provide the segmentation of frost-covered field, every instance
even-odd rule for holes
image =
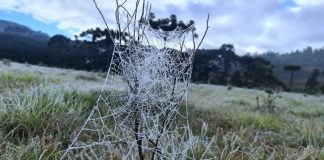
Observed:
[[[210,149],[207,154],[209,158],[220,159],[324,159],[324,96],[315,96],[282,92],[270,95],[264,91],[259,90],[236,88],[228,89],[228,87],[203,84],[190,84],[188,99],[190,109],[191,125],[196,134],[200,134],[200,130],[203,122],[207,122],[209,127],[207,137],[215,137]],[[107,73],[99,73],[53,68],[14,63],[9,66],[0,63],[0,159],[58,159],[73,137],[95,103],[100,89]],[[203,142],[195,153],[197,158],[205,151]],[[273,107],[273,112],[268,110]],[[278,97],[271,101],[274,96]]]

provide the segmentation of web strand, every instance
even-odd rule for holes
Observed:
[[[147,13],[141,13],[142,22],[132,21],[137,18],[129,18],[129,12],[124,14],[120,8],[118,23],[122,31],[129,31],[126,39],[120,36],[116,42],[109,70],[100,95],[95,106],[79,131],[61,159],[76,159],[80,158],[93,159],[111,159],[116,156],[125,159],[137,159],[140,151],[144,155],[151,155],[153,159],[159,158],[170,159],[192,159],[192,157],[188,157],[192,151],[192,146],[197,142],[197,138],[192,135],[188,122],[187,103],[184,103],[184,107],[181,105],[186,98],[189,83],[191,75],[194,50],[186,46],[187,35],[191,33],[193,27],[182,29],[178,28],[172,31],[164,31],[153,29],[148,23],[147,17],[143,17]],[[135,8],[138,10],[147,11],[145,4],[143,9]],[[184,113],[179,112],[180,107],[183,107]],[[121,15],[126,15],[124,19],[120,19]],[[179,119],[183,119],[183,123],[179,123]]]

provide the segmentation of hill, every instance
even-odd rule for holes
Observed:
[[[47,43],[50,38],[47,34],[38,31],[34,31],[27,27],[19,24],[7,21],[0,20],[0,58],[4,58],[14,60],[20,62],[26,62],[36,64],[40,63],[39,57],[46,57],[47,51]]]
[[[44,33],[39,31],[35,31],[26,26],[16,23],[8,21],[2,20],[0,18],[0,35],[3,36],[8,35],[12,35],[26,38],[31,39],[37,41],[48,41],[50,37],[50,36]]]
[[[301,71],[296,72],[295,75],[295,84],[297,88],[299,88],[303,89],[306,81],[309,76],[313,70],[317,68],[318,69],[322,71],[324,71],[324,65],[323,61],[324,57],[324,48],[314,49],[310,47],[307,47],[301,50],[298,50],[287,53],[266,52],[260,55],[259,56],[268,60],[275,66],[274,72],[278,78],[287,84],[288,84],[290,76],[290,74],[283,69],[285,65],[291,64],[293,65],[297,65],[301,66]],[[324,84],[324,76],[319,76],[319,81]]]

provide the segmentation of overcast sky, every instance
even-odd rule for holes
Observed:
[[[261,52],[270,50],[274,51],[285,52],[292,50],[301,49],[307,46],[311,46],[317,48],[324,46],[324,0],[151,0],[152,10],[158,18],[164,18],[168,17],[172,14],[176,14],[179,20],[189,21],[191,19],[195,21],[197,30],[200,36],[204,30],[207,14],[210,13],[211,17],[210,22],[211,28],[203,44],[202,48],[218,48],[222,43],[233,43],[239,55],[248,52]],[[98,14],[91,0],[0,0],[0,19],[12,20],[29,26],[34,29],[46,32],[52,35],[56,33],[64,34],[70,36],[74,33],[93,27],[104,25]],[[115,0],[97,0],[110,24],[114,23]],[[129,5],[134,4],[134,0],[128,0]]]

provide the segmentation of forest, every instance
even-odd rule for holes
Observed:
[[[311,93],[315,93],[324,92],[324,85],[320,84],[324,78],[322,75],[324,69],[324,65],[320,60],[324,58],[324,49],[313,49],[309,46],[303,50],[299,50],[288,53],[282,53],[268,52],[257,54],[253,54],[237,55],[234,44],[221,44],[219,48],[213,49],[198,49],[195,55],[193,67],[192,81],[196,83],[203,83],[252,88],[279,88],[284,90],[305,91]],[[98,28],[99,27],[86,30],[75,36],[71,39],[63,35],[55,35],[49,38],[30,37],[22,36],[10,30],[16,29],[11,26],[9,31],[5,32],[0,32],[0,59],[7,59],[18,62],[72,69],[92,71],[107,71],[114,47],[113,43],[110,37],[114,39],[118,39],[120,35],[119,31]],[[194,20],[187,23],[177,19],[176,15],[172,15],[168,18],[161,19],[157,19],[153,13],[150,13],[150,24],[155,30],[171,31],[178,27],[184,29],[194,25]],[[298,66],[300,68],[295,71],[284,69],[288,65]],[[127,42],[130,37],[123,36],[123,41]],[[15,26],[17,31],[22,26]],[[200,36],[195,32],[195,38]],[[312,73],[313,72],[318,72],[318,74]]]

